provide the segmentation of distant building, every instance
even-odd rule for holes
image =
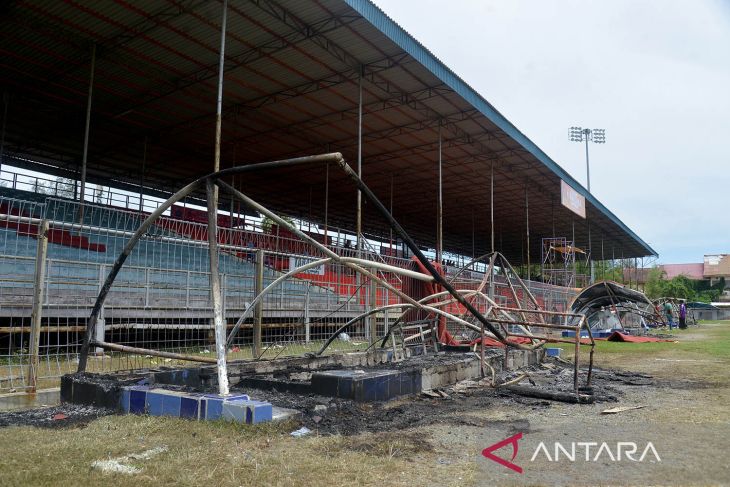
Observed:
[[[705,278],[710,279],[711,283],[717,281],[720,277],[724,277],[726,280],[730,279],[730,254],[713,254],[713,255],[704,255],[704,269],[703,274]]]
[[[720,295],[720,301],[726,302],[730,302],[730,258],[730,254],[706,254],[702,263],[664,264],[657,266],[663,271],[665,279],[672,279],[681,275],[694,280],[708,280],[711,285],[716,283],[721,278],[725,278],[726,282],[726,290]],[[646,284],[651,269],[646,268],[636,269],[625,268],[624,271],[624,281],[629,283],[629,279],[642,287]]]
[[[711,284],[715,283],[721,278],[725,278],[725,289],[719,298],[721,302],[730,302],[730,273],[730,254],[712,254],[704,256],[704,278],[709,279]]]
[[[682,275],[690,279],[697,280],[704,280],[704,267],[703,263],[687,263],[685,264],[665,264],[657,266],[663,271],[665,279],[672,279],[678,276]],[[626,268],[623,270],[624,282],[637,282],[640,287],[643,287],[647,282],[651,268],[641,268],[637,269],[631,268]]]

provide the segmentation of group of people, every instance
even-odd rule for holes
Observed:
[[[674,322],[674,318],[673,307],[670,301],[666,301],[663,306],[663,313],[665,317],[670,330],[672,330],[676,326]],[[685,300],[680,300],[679,309],[678,316],[679,314],[679,320],[678,327],[681,329],[686,329],[687,327],[686,321],[687,311]],[[662,314],[658,308],[657,310],[657,314]],[[656,306],[659,308],[659,305]]]

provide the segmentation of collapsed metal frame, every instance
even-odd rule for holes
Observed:
[[[624,286],[613,281],[603,280],[585,288],[574,299],[570,306],[572,312],[585,316],[588,321],[599,309],[608,306],[616,311],[616,316],[622,328],[626,329],[631,327],[627,327],[625,321],[626,314],[634,314],[647,323],[663,323],[663,317],[655,308],[655,304],[639,291]],[[594,296],[591,300],[582,303],[583,295],[597,289],[604,289],[606,294]],[[631,295],[619,295],[611,286],[619,286],[619,292],[623,288],[628,289]],[[590,322],[587,326],[590,330]],[[608,302],[604,303],[607,297]]]
[[[438,295],[450,294],[451,298],[446,303],[458,303],[479,322],[483,345],[486,331],[506,347],[531,350],[539,347],[550,341],[563,341],[534,336],[526,329],[524,336],[529,336],[532,342],[530,346],[508,340],[509,335],[520,336],[509,332],[497,318],[489,319],[477,309],[464,293],[455,289],[426,257],[421,250],[359,176],[347,163],[339,152],[274,161],[264,162],[224,169],[199,178],[176,192],[147,217],[127,243],[112,267],[98,295],[87,324],[79,360],[78,372],[85,372],[87,364],[89,349],[92,344],[100,348],[135,353],[152,353],[156,355],[184,360],[201,361],[198,357],[126,346],[105,342],[94,335],[99,314],[117,275],[137,243],[155,221],[171,206],[205,185],[208,205],[208,242],[210,262],[210,284],[216,347],[216,356],[219,390],[220,394],[227,395],[229,391],[226,358],[227,345],[237,332],[244,320],[257,306],[267,292],[288,277],[304,270],[332,261],[340,263],[380,284],[396,294],[406,302],[405,306],[415,307],[453,319],[472,328],[477,326],[421,301],[417,301],[394,287],[364,267],[379,268],[437,284],[446,290]],[[224,177],[255,171],[280,168],[313,163],[336,163],[355,184],[359,192],[365,196],[412,252],[426,273],[420,273],[358,258],[341,257],[279,216],[223,181]],[[293,269],[281,276],[260,292],[238,321],[227,339],[223,320],[218,267],[217,216],[217,191],[219,187],[252,209],[266,216],[323,252],[326,257]],[[575,388],[577,393],[578,353],[582,321],[576,332]],[[491,258],[490,272],[497,260],[502,254],[494,253]],[[523,321],[527,321],[524,312],[535,314],[536,310],[522,310]],[[493,304],[491,310],[506,312],[509,308],[501,309]],[[530,294],[534,306],[539,310],[536,299]],[[548,326],[542,319],[540,326]],[[208,359],[202,362],[212,362]]]

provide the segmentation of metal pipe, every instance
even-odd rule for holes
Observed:
[[[80,351],[78,372],[84,372],[86,368],[89,347],[91,342],[91,337],[100,311],[103,305],[107,295],[117,275],[139,240],[147,231],[152,224],[170,207],[179,200],[186,197],[198,188],[203,180],[201,179],[189,184],[180,190],[163,203],[153,212],[145,220],[127,242],[121,253],[117,258],[98,295],[87,324],[87,328]]]
[[[329,162],[326,166],[325,192],[324,218],[324,244],[327,245],[328,243],[328,214],[329,192],[329,170],[330,164],[329,166]]]
[[[530,245],[530,239],[529,216],[529,196],[528,190],[529,180],[526,180],[525,189],[525,201],[526,223],[526,244],[527,266],[527,278],[528,282],[531,278]]]
[[[495,242],[494,219],[494,161],[491,164],[490,189],[490,221],[491,243],[491,252],[495,252]]]
[[[362,66],[360,66],[358,80],[358,111],[357,144],[357,174],[359,178],[362,178],[362,123],[363,115],[362,110],[363,106],[362,87],[362,76],[363,78]],[[362,194],[359,188],[357,192],[356,211],[356,230],[357,236],[356,245],[358,256],[359,258],[361,256],[362,244]]]
[[[217,225],[217,196],[213,182],[209,178],[206,182],[206,188],[208,203],[208,235],[210,270],[209,276],[210,290],[212,302],[216,349],[218,383],[219,395],[224,396],[229,394],[226,358],[226,326],[223,316],[221,289],[221,282],[219,272],[218,250],[217,245],[218,238]]]
[[[187,355],[170,352],[134,347],[101,341],[95,341],[95,345],[101,348],[122,352],[143,355],[149,355],[164,358],[205,363],[216,364],[218,359],[201,355]]]
[[[348,176],[354,181],[357,186],[371,202],[375,208],[393,228],[397,234],[434,278],[436,282],[441,285],[464,306],[467,308],[472,315],[480,321],[484,322],[486,328],[493,333],[502,342],[506,341],[504,335],[488,321],[476,308],[466,301],[440,273],[436,270],[417,245],[393,217],[369,188],[344,160],[341,159],[338,163]],[[516,344],[510,344],[518,348],[523,348]]]
[[[228,0],[223,0],[222,11],[221,38],[219,56],[219,65],[217,90],[215,140],[214,159],[214,172],[220,171],[220,152],[222,124],[222,109],[223,87],[225,56],[226,27],[227,21],[227,6]],[[217,188],[214,186],[214,199],[217,209]]]
[[[442,142],[441,121],[439,121],[438,132],[438,172],[437,209],[437,227],[436,260],[439,264],[442,262],[443,254],[443,203],[442,180]]]
[[[390,190],[390,210],[391,216],[393,213],[393,199],[394,179],[394,175],[395,174],[391,173]],[[392,227],[389,227],[389,248],[392,257],[393,251],[393,232]],[[397,256],[397,251],[396,254]]]
[[[96,54],[96,44],[94,43],[92,47],[88,93],[86,112],[85,131],[82,161],[79,202],[79,222],[83,222],[87,165],[89,134],[90,126],[91,110],[95,70]]]
[[[29,353],[30,351],[29,387],[31,392],[35,392],[37,387],[37,381],[39,369],[39,353],[41,329],[41,324],[44,296],[46,268],[46,264],[49,224],[48,220],[43,220],[38,229],[38,237],[35,270],[33,300],[31,318],[31,331]]]
[[[3,92],[3,106],[4,104],[3,113],[2,128],[0,134],[0,172],[1,172],[4,159],[5,139],[7,119],[7,115],[9,103],[9,96],[7,92]]]
[[[140,178],[139,193],[139,213],[143,212],[144,207],[143,202],[143,194],[145,179],[146,166],[147,152],[147,147],[148,139],[145,135],[144,142],[143,153],[142,166]]]
[[[258,359],[262,352],[262,332],[263,310],[263,302],[261,299],[256,305],[254,309],[253,337],[252,352],[253,359]],[[259,248],[256,252],[255,275],[255,294],[258,295],[263,291],[264,277],[264,250]]]

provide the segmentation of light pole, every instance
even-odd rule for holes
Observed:
[[[591,129],[574,126],[570,128],[570,140],[574,142],[585,142],[586,158],[587,184],[587,188],[589,193],[591,192],[590,183],[589,151],[588,144],[590,142],[601,144],[605,143],[605,129]]]
[[[587,186],[588,193],[591,194],[590,181],[589,150],[588,148],[589,142],[601,144],[605,143],[605,129],[589,129],[576,126],[570,127],[570,140],[574,142],[585,142],[586,160]],[[590,282],[592,285],[595,281],[595,275],[594,262],[592,258],[592,245],[590,231],[590,221],[588,221],[588,231],[589,245],[588,254],[590,270]]]

